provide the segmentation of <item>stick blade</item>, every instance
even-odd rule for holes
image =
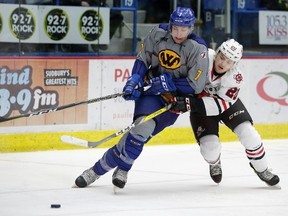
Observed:
[[[62,142],[78,146],[87,147],[89,147],[89,141],[78,138],[72,136],[66,135],[62,135],[60,139],[61,139]]]

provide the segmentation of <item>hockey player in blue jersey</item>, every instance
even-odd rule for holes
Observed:
[[[127,81],[122,92],[126,93],[125,100],[135,100],[134,114],[133,121],[138,123],[144,117],[158,110],[167,104],[172,93],[176,95],[198,94],[203,90],[207,76],[208,67],[207,48],[205,42],[192,33],[194,27],[195,19],[193,10],[189,8],[178,7],[170,16],[169,25],[165,24],[157,26],[151,30],[143,41],[142,48],[137,56],[132,70],[132,74]],[[107,150],[103,156],[90,168],[86,170],[75,180],[75,184],[79,187],[85,187],[91,184],[102,175],[115,168],[112,178],[113,184],[119,188],[124,188],[127,181],[127,175],[134,162],[141,153],[144,145],[154,136],[167,127],[174,124],[179,115],[171,112],[166,112],[154,118],[131,129],[131,131],[123,135],[119,142],[114,146]],[[140,91],[138,87],[141,87],[146,84],[152,85],[147,91]]]

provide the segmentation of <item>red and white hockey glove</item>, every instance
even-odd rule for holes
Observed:
[[[191,110],[191,106],[190,99],[189,97],[174,97],[169,101],[174,104],[173,105],[171,109],[169,110],[174,113],[180,113],[178,114],[184,113]]]

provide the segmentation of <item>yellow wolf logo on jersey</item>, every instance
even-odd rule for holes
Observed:
[[[181,65],[181,59],[179,55],[172,50],[164,50],[160,52],[159,51],[158,58],[161,66],[168,69],[176,69],[180,67]]]

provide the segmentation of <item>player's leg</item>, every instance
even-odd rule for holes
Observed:
[[[122,149],[121,156],[122,162],[118,164],[117,168],[113,174],[112,181],[114,185],[120,188],[124,188],[127,181],[128,172],[131,168],[136,159],[138,158],[142,151],[144,144],[148,142],[151,138],[160,132],[167,127],[171,125],[175,122],[179,115],[170,112],[166,112],[147,122],[148,125],[142,124],[137,127],[133,128],[128,135],[125,143],[119,143],[119,146],[122,145],[119,149]]]
[[[120,188],[124,187],[127,181],[128,172],[131,168],[135,160],[138,158],[142,151],[144,144],[154,135],[158,133],[175,122],[178,116],[178,115],[174,113],[167,112],[158,116],[154,119],[152,119],[135,127],[128,133],[123,136],[118,143],[118,144],[107,150],[104,154],[101,159],[97,161],[93,167],[85,171],[77,178],[75,182],[78,187],[85,187],[92,183],[102,175],[103,175],[112,169],[116,167],[115,171],[113,174],[112,181],[114,185]],[[135,107],[134,118],[135,122],[140,121],[145,116],[165,106],[164,100],[159,96],[144,96],[135,102]]]
[[[135,127],[128,133],[124,134],[116,145],[108,149],[104,154],[94,165],[94,166],[86,170],[75,180],[75,184],[79,187],[86,187],[92,183],[101,176],[108,172],[116,167],[120,166],[120,169],[116,169],[112,181],[117,183],[117,180],[114,180],[117,173],[121,174],[121,179],[126,180],[122,182],[123,188],[127,180],[127,172],[131,167],[134,161],[140,154],[142,150],[144,144],[149,138],[154,130],[156,124],[154,120],[150,120],[146,122]],[[144,116],[149,114],[159,109],[163,106],[159,96],[149,97],[151,96],[142,96],[136,104],[135,102],[134,119],[135,122],[140,121]]]
[[[279,177],[273,174],[268,170],[268,166],[267,162],[265,149],[263,143],[259,134],[255,128],[252,124],[252,119],[249,113],[241,101],[238,99],[236,103],[232,106],[230,108],[227,113],[225,112],[222,119],[225,124],[237,135],[241,143],[245,148],[246,155],[249,160],[250,165],[259,177],[259,178],[265,182],[269,185],[276,185],[279,181]]]
[[[124,188],[127,181],[128,172],[131,168],[136,159],[138,158],[142,151],[144,144],[148,142],[152,136],[156,135],[160,132],[165,128],[173,124],[176,120],[178,116],[177,114],[169,112],[165,112],[151,120],[132,129],[128,134],[126,139],[118,143],[117,148],[120,153],[120,160],[113,174],[112,181],[115,186],[119,188]],[[161,96],[145,96],[140,99],[142,100],[137,100],[135,104],[135,110],[134,115],[136,119],[135,121],[141,121],[141,118],[165,106],[165,102]]]
[[[112,183],[119,188],[124,188],[127,181],[128,173],[136,159],[138,158],[142,151],[145,143],[150,139],[155,128],[156,124],[155,120],[152,119],[131,129],[130,133],[125,134],[125,138],[120,140],[120,141],[116,146],[116,152],[119,152],[115,158],[115,162],[113,168],[117,166],[113,174],[112,179]],[[136,119],[136,122],[141,121],[142,117]]]
[[[191,111],[190,116],[190,122],[196,139],[200,147],[200,152],[204,159],[209,165],[210,176],[215,183],[220,183],[222,179],[222,171],[220,158],[221,152],[221,144],[219,140],[218,134],[219,128],[219,121],[217,116],[203,116]]]
[[[121,139],[117,146],[117,152],[119,152],[117,166],[112,176],[112,182],[116,187],[120,188],[124,188],[127,181],[128,173],[132,166],[134,162],[140,155],[143,149],[144,144],[152,137],[152,134],[156,126],[156,121],[157,120],[153,119],[146,122],[131,129],[131,131],[125,135],[125,139]],[[165,106],[164,102],[160,96],[150,96],[141,96],[140,99],[135,101],[134,116],[134,122],[139,122],[143,118],[148,115]]]

